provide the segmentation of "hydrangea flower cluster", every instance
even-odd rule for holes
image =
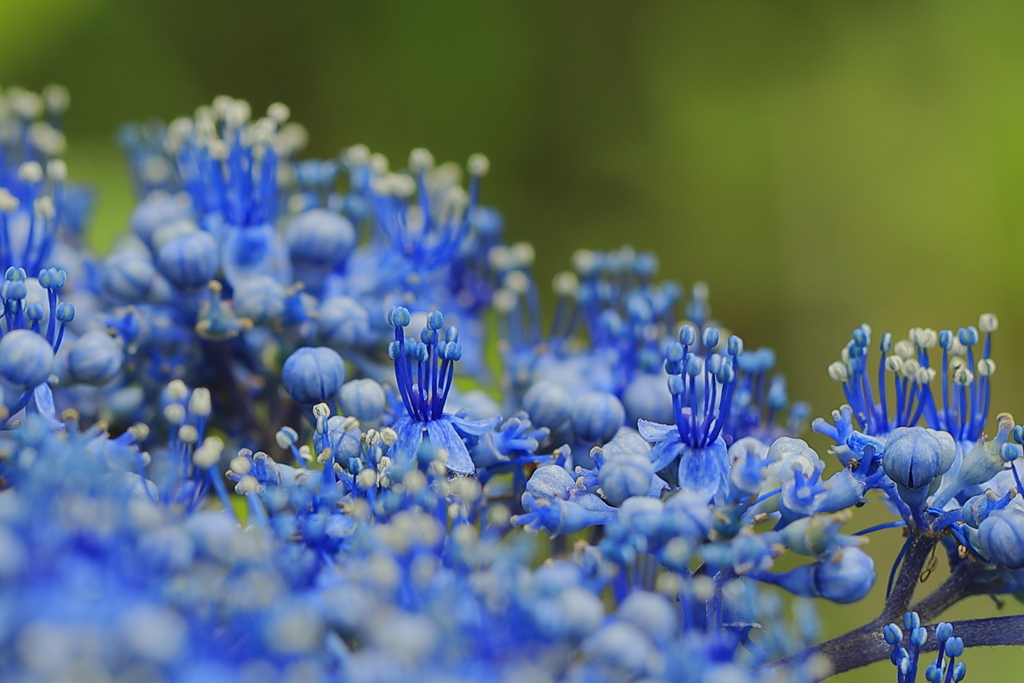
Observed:
[[[711,318],[708,285],[657,281],[658,261],[651,253],[578,251],[547,297],[535,278],[533,246],[506,242],[501,214],[479,202],[488,160],[473,154],[464,170],[417,148],[399,170],[358,144],[327,160],[300,160],[306,134],[281,103],[254,119],[249,103],[223,96],[174,122],[125,126],[118,134],[139,199],[126,233],[107,257],[94,257],[79,242],[92,195],[67,181],[61,127],[68,93],[54,86],[37,95],[12,87],[0,93],[0,260],[7,271],[0,292],[0,678],[13,681],[607,681],[806,683],[890,657],[900,683],[964,680],[964,647],[1024,643],[1022,616],[928,625],[964,596],[1024,592],[1024,490],[1017,470],[1024,430],[1003,412],[987,438],[995,315],[956,332],[914,328],[905,341],[882,335],[877,371],[869,363],[872,330],[862,325],[827,373],[841,383],[847,403],[812,427],[835,442],[827,461],[799,437],[811,414],[807,404],[790,401],[771,349],[751,349]],[[848,634],[821,644],[812,597],[846,605],[866,598],[877,578],[866,535],[896,527],[906,536],[879,618]],[[879,497],[896,520],[851,534],[842,531],[857,508]],[[916,603],[913,589],[931,574],[941,548],[951,576]]]

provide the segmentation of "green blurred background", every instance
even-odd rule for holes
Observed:
[[[102,195],[92,241],[101,250],[124,228],[133,198],[111,135],[121,120],[181,116],[222,92],[251,100],[256,111],[283,100],[312,134],[308,154],[324,157],[360,141],[402,163],[412,146],[427,146],[440,161],[483,151],[493,160],[483,197],[506,213],[510,240],[533,240],[544,280],[565,266],[575,247],[611,248],[626,242],[659,252],[665,277],[710,283],[715,315],[752,345],[774,345],[795,397],[808,399],[822,415],[842,401],[824,370],[861,321],[903,337],[910,326],[958,327],[976,323],[979,312],[999,314],[994,407],[1024,414],[1024,316],[1018,316],[1024,232],[1024,4],[1017,2],[538,3],[393,3],[75,0],[0,1],[0,84],[37,88],[58,81],[72,90],[68,159],[72,177],[97,184]],[[1020,649],[967,652],[971,681],[1006,680],[1006,667],[1024,662]],[[878,594],[857,607],[824,610],[830,636],[872,617],[883,599]],[[899,532],[885,531],[873,537],[872,550],[883,578],[899,544]],[[847,683],[894,677],[888,663],[838,678]],[[991,601],[978,597],[951,612],[953,617],[994,613]],[[878,509],[862,511],[858,528],[885,518]]]

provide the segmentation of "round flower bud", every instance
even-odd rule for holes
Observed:
[[[0,376],[17,386],[26,389],[31,389],[46,381],[50,374],[54,359],[53,349],[43,336],[31,331],[22,329],[9,332],[0,339]]]
[[[863,599],[873,586],[876,578],[873,559],[868,554],[856,547],[845,547],[832,557],[816,564],[813,574],[814,589],[817,595],[839,604],[849,604]]]
[[[174,195],[163,192],[152,192],[136,206],[131,215],[130,220],[131,227],[137,236],[149,245],[154,230],[168,223],[191,218],[192,214],[192,205],[188,194],[184,192]]]
[[[624,455],[606,461],[599,471],[599,482],[605,499],[612,505],[621,505],[628,497],[647,495],[650,489],[652,477],[654,473],[652,463],[646,456]]]
[[[341,387],[340,394],[341,411],[346,415],[353,416],[361,422],[372,423],[377,421],[382,417],[386,404],[386,399],[384,391],[379,383],[372,379],[357,379],[348,382]]]
[[[157,264],[162,274],[174,285],[183,289],[194,289],[206,285],[216,274],[218,266],[218,256],[216,240],[206,231],[195,231],[174,237],[161,246],[157,255]]]
[[[344,382],[345,376],[344,362],[340,355],[332,349],[324,347],[302,347],[290,355],[283,365],[282,374],[282,384],[296,402],[306,406],[331,400],[336,396]]]
[[[581,441],[602,443],[610,440],[625,422],[626,416],[624,407],[617,397],[612,394],[604,392],[588,392],[577,399],[572,410],[572,423],[577,436]]]
[[[158,275],[151,261],[141,255],[129,252],[113,253],[107,258],[102,269],[102,285],[104,292],[116,301],[124,303],[138,302],[147,299]]]
[[[901,495],[908,504],[919,504],[927,494],[927,488],[935,478],[945,473],[951,467],[956,451],[955,442],[948,433],[920,427],[900,427],[893,430],[886,443],[882,456],[882,463],[885,473],[899,486],[907,491],[901,491]]]
[[[643,374],[636,375],[626,388],[623,394],[623,401],[627,414],[629,424],[635,425],[639,419],[645,419],[656,422],[665,423],[673,423],[674,419],[672,397],[668,389],[665,375]]]
[[[286,235],[287,243],[293,259],[318,266],[332,266],[344,260],[350,253],[356,242],[356,233],[351,223],[343,216],[321,209],[312,209],[296,215],[289,224]]]
[[[664,645],[673,639],[678,631],[679,624],[676,609],[663,595],[641,590],[634,590],[621,604],[616,613],[617,618],[632,624],[648,635],[652,641]]]
[[[1007,508],[993,512],[978,526],[978,540],[982,550],[991,563],[1013,569],[1024,567],[1024,512],[1016,508]]]
[[[329,342],[334,345],[345,347],[366,343],[371,335],[369,314],[364,307],[355,300],[344,296],[332,296],[323,301],[320,306],[318,319],[319,329]]]
[[[568,391],[558,384],[552,382],[542,381],[534,384],[525,394],[522,401],[522,406],[528,413],[533,424],[539,427],[545,427],[551,429],[556,429],[570,418],[572,413],[572,398]]]
[[[262,324],[278,319],[284,314],[286,303],[286,294],[283,286],[273,278],[267,275],[260,275],[244,279],[235,287],[234,296],[234,311],[237,316],[247,318],[256,324]]]
[[[123,361],[123,352],[120,346],[109,334],[99,331],[90,331],[75,340],[66,360],[69,377],[76,383],[100,385],[107,383],[120,372]]]

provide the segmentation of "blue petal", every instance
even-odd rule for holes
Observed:
[[[656,443],[647,454],[651,461],[655,472],[662,470],[672,462],[680,453],[684,448],[677,434],[675,439],[670,439]]]
[[[403,417],[397,421],[393,427],[398,437],[388,453],[393,452],[406,458],[410,458],[415,457],[423,438],[424,423],[407,417]]]
[[[653,443],[661,442],[672,439],[673,433],[678,440],[678,429],[676,425],[668,425],[641,419],[640,419],[637,426],[639,433],[646,441]]]
[[[431,443],[438,448],[444,449],[447,453],[448,458],[446,463],[449,470],[458,474],[469,475],[475,473],[475,466],[464,443],[455,430],[450,420],[445,418],[429,421],[426,424]]]
[[[689,490],[710,499],[716,494],[725,480],[728,469],[728,459],[727,450],[723,441],[719,440],[702,448],[686,448],[680,459],[678,473],[679,486],[681,490]]]
[[[447,421],[455,427],[460,432],[466,435],[476,436],[480,436],[495,429],[502,421],[501,415],[482,420],[472,420],[456,415],[445,414],[442,419]]]

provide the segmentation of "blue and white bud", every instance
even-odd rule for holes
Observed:
[[[956,447],[954,440],[947,432],[933,430],[921,427],[899,427],[893,430],[886,442],[882,455],[882,465],[885,472],[900,488],[900,496],[910,505],[923,505],[933,481],[949,470],[955,457]]]
[[[205,286],[216,274],[218,266],[218,254],[216,241],[208,232],[196,231],[174,237],[161,246],[157,254],[157,265],[163,275],[173,284],[181,289],[190,290]]]
[[[296,402],[305,405],[310,405],[334,400],[345,380],[345,367],[343,359],[335,350],[324,347],[302,347],[291,354],[284,364],[281,377],[284,387]]]
[[[357,418],[361,423],[369,425],[375,424],[382,418],[386,405],[386,398],[384,390],[379,383],[372,379],[365,378],[349,381],[343,385],[339,395],[342,413]]]
[[[1024,511],[1017,508],[1008,507],[1001,510],[994,511],[985,518],[978,527],[978,542],[983,553],[992,564],[1013,569],[1024,567]]]
[[[625,422],[626,416],[624,407],[615,395],[604,392],[589,392],[577,398],[571,414],[573,427],[578,438],[582,441],[588,443],[604,443],[612,439]]]
[[[0,376],[12,384],[24,390],[29,390],[46,381],[50,375],[54,360],[54,351],[44,337],[30,330],[20,329],[7,332],[0,341]]]
[[[312,209],[296,215],[290,222],[286,232],[287,245],[293,260],[315,266],[330,267],[345,260],[351,252],[356,242],[356,232],[350,221],[343,216],[321,209]]]
[[[75,340],[67,357],[67,369],[70,379],[75,383],[98,385],[105,384],[117,376],[121,369],[124,357],[122,348],[108,333],[100,331],[90,331]]]
[[[287,295],[284,288],[279,282],[269,275],[259,275],[243,279],[234,286],[234,312],[237,316],[247,318],[255,324],[265,324],[279,319],[285,312]]]

